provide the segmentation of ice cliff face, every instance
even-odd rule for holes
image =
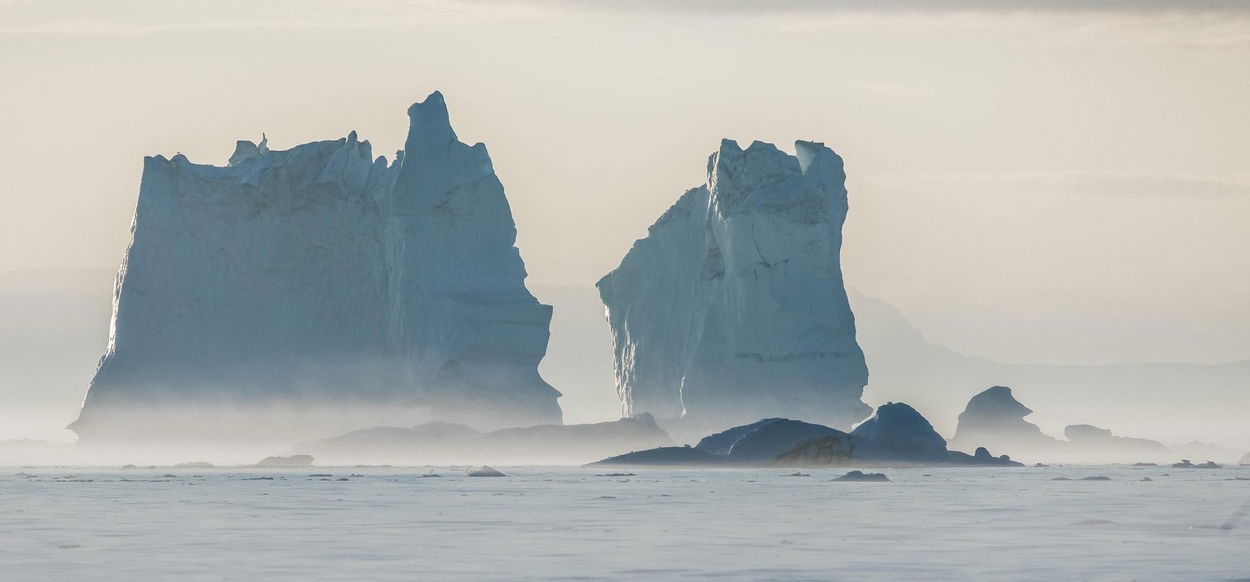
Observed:
[[[193,164],[183,156],[146,158],[131,240],[117,280],[110,340],[74,428],[81,435],[145,431],[145,421],[157,422],[159,408],[191,404],[237,409],[257,404],[284,412],[316,404],[397,406],[428,411],[430,417],[489,427],[560,422],[557,392],[539,377],[536,366],[546,351],[551,308],[538,302],[524,287],[525,269],[514,243],[516,232],[508,204],[484,146],[460,143],[452,129],[442,95],[436,93],[409,109],[411,127],[404,147],[393,162],[373,157],[370,144],[353,133],[344,139],[309,143],[284,151],[270,151],[265,143],[239,142],[227,168]]]
[[[613,333],[617,386],[626,415],[647,412],[663,418],[682,416],[705,427],[730,426],[768,416],[791,417],[848,428],[871,410],[859,400],[868,377],[863,355],[855,339],[855,323],[846,297],[840,265],[841,230],[848,208],[842,159],[820,143],[796,141],[794,157],[767,143],[754,142],[745,150],[727,139],[708,161],[706,185],[687,191],[634,245],[618,267],[597,283]]]

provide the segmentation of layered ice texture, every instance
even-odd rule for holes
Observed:
[[[240,142],[226,167],[195,164],[182,155],[146,157],[131,241],[117,279],[110,339],[74,428],[82,437],[223,428],[230,420],[212,417],[263,409],[265,420],[326,406],[343,414],[358,407],[421,412],[414,417],[462,422],[482,429],[561,422],[558,393],[539,376],[536,368],[547,348],[551,307],[539,303],[525,287],[526,270],[515,244],[516,231],[509,206],[484,144],[462,144],[452,129],[443,97],[437,92],[409,108],[410,128],[404,148],[389,162],[353,133],[343,139],[309,143],[284,151],[270,151],[265,143]],[[195,405],[193,421],[170,421],[170,411]]]
[[[687,191],[633,246],[618,267],[597,283],[613,334],[617,388],[626,416],[646,412],[661,418],[681,417],[695,425],[718,429],[772,416],[796,418],[847,429],[871,411],[860,399],[868,374],[845,291],[840,263],[842,228],[848,209],[843,159],[821,143],[798,141],[793,156],[757,140],[744,150],[733,140],[724,140],[707,164],[707,184]]]

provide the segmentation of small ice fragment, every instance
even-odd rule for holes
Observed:
[[[467,471],[467,476],[472,477],[503,477],[507,475],[489,466],[483,466]]]
[[[885,474],[879,473],[866,473],[856,470],[854,470],[832,480],[833,481],[848,482],[852,481],[861,482],[886,482],[890,481]]]

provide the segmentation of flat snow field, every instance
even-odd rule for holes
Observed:
[[[0,580],[625,580],[1238,580],[1250,577],[1250,467],[1199,470],[1094,466],[1003,469],[959,468],[885,469],[892,483],[830,482],[846,470],[813,469],[798,477],[783,469],[731,470],[501,467],[507,477],[469,478],[462,468],[148,469],[5,468],[0,476]],[[430,469],[442,477],[422,477]],[[1079,480],[1100,475],[1111,480]]]

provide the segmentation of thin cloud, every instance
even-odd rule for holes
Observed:
[[[628,14],[642,16],[715,16],[765,19],[788,26],[822,26],[840,18],[989,16],[1109,15],[1153,17],[1162,16],[1232,18],[1239,27],[1243,16],[1250,16],[1250,0],[1044,0],[784,0],[392,0],[277,0],[261,3],[232,0],[210,3],[169,3],[150,0],[118,0],[106,3],[81,0],[0,0],[0,34],[97,34],[108,35],[156,33],[173,31],[256,28],[352,28],[398,27],[448,20],[496,20],[583,14]],[[1203,46],[1244,44],[1250,35],[1243,27],[1212,39],[1184,37],[1175,41]]]
[[[615,10],[649,12],[736,14],[851,13],[889,13],[893,12],[932,13],[970,12],[983,13],[1025,12],[1029,13],[1114,12],[1141,13],[1198,13],[1205,12],[1226,13],[1233,12],[1250,14],[1250,3],[1243,0],[950,0],[876,0],[869,2],[861,0],[598,0],[591,2],[572,0],[466,0],[483,4],[505,5],[521,2],[590,10]]]
[[[1022,192],[1064,194],[1169,197],[1250,197],[1250,181],[1178,174],[1146,174],[1103,172],[1020,172],[1016,173],[959,173],[882,175],[863,178],[864,183],[883,185],[936,187],[945,192],[967,187],[983,192],[987,189],[999,190],[1005,194]]]
[[[461,20],[515,19],[541,12],[539,8],[523,3],[487,3],[459,0],[421,0],[410,2],[386,0],[315,0],[304,2],[285,0],[257,3],[239,0],[228,0],[212,3],[171,4],[145,0],[121,0],[107,4],[69,0],[34,2],[30,0],[0,0],[0,35],[135,35],[196,30],[273,29],[354,29],[400,27]]]

